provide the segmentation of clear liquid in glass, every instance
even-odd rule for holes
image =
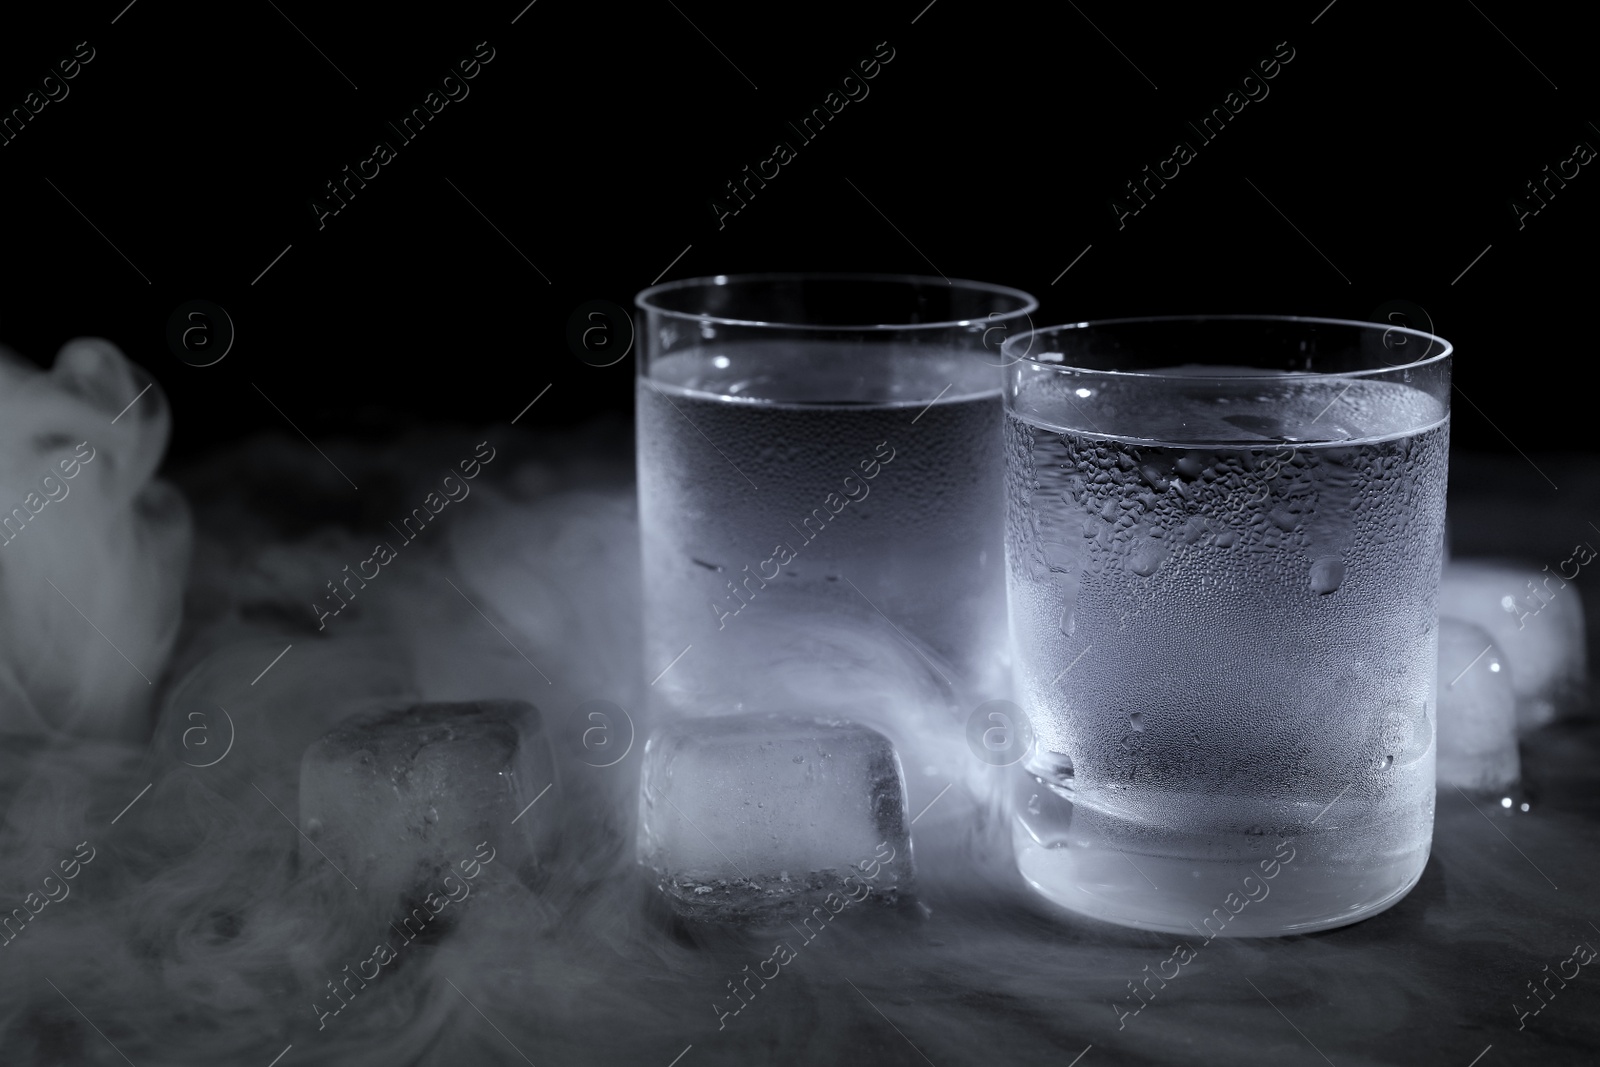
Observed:
[[[1110,383],[1085,418],[1064,402],[1059,426],[1006,415],[1008,576],[1021,696],[1038,742],[1019,781],[1014,835],[1022,874],[1041,894],[1076,911],[1126,925],[1208,936],[1269,935],[1333,927],[1388,907],[1416,884],[1428,856],[1433,821],[1436,589],[1441,558],[1448,423],[1431,397],[1401,384],[1286,376],[1281,384],[1244,386],[1207,401],[1150,399],[1137,383]],[[1122,424],[1136,411],[1140,439],[1095,432],[1088,424]],[[1227,441],[1206,447],[1161,442],[1197,440]]]
[[[888,627],[889,640],[909,645],[954,691],[996,694],[1006,685],[1009,669],[1003,564],[1003,490],[1000,380],[994,356],[932,346],[835,344],[788,341],[711,344],[656,358],[637,386],[638,462],[646,626],[646,675],[663,668],[686,648],[692,648],[651,687],[654,695],[677,713],[692,716],[750,711],[805,700],[861,652],[851,634]]]

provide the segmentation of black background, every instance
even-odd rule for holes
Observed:
[[[232,5],[120,0],[55,8],[0,35],[0,107],[8,112],[83,40],[96,57],[0,154],[5,226],[0,341],[44,364],[73,335],[105,335],[154,372],[175,406],[174,456],[198,457],[243,434],[297,425],[315,439],[381,436],[408,422],[507,422],[550,385],[523,424],[564,425],[631,410],[632,357],[604,369],[581,363],[565,340],[569,316],[586,300],[631,301],[652,279],[767,270],[880,270],[977,278],[1022,287],[1041,298],[1038,324],[1117,316],[1211,311],[1292,313],[1367,319],[1388,300],[1413,301],[1457,347],[1456,446],[1509,453],[1589,448],[1590,252],[1600,181],[1588,166],[1520,230],[1510,200],[1582,139],[1597,146],[1590,46],[1573,10],[1468,1],[1408,8],[1368,1],[1172,6],[985,2],[740,5],[699,0],[580,5],[570,0],[414,7],[251,0]],[[228,358],[208,368],[185,366],[166,346],[168,316],[192,298],[224,306],[238,331]],[[401,145],[384,124],[412,108],[483,40],[495,58],[413,143]],[[1202,147],[1187,128],[1286,40],[1295,56],[1213,143]],[[788,128],[885,40],[895,56],[813,143],[801,146]],[[1199,146],[1199,156],[1120,230],[1110,204],[1125,182],[1167,157],[1179,137]],[[799,156],[720,229],[710,200],[782,138]],[[310,201],[385,138],[398,157],[319,229]]]

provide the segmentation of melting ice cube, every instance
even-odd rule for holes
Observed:
[[[1518,703],[1518,725],[1524,732],[1549,723],[1579,699],[1586,679],[1586,652],[1583,610],[1578,591],[1559,575],[1560,563],[1541,570],[1530,565],[1508,562],[1456,559],[1444,566],[1439,595],[1439,614],[1469,621],[1483,628],[1504,655]]]
[[[851,901],[893,901],[911,888],[912,868],[905,786],[898,756],[888,739],[871,728],[845,721],[752,715],[688,720],[664,728],[647,743],[641,787],[638,857],[680,916],[722,920],[794,914],[824,905],[837,913]]]
[[[349,717],[308,748],[301,765],[299,820],[309,842],[302,842],[301,866],[330,863],[380,907],[421,900],[428,893],[446,894],[445,876],[462,880],[458,865],[486,841],[501,863],[528,873],[549,855],[559,831],[556,798],[543,795],[554,783],[553,762],[534,706],[510,701],[417,705]]]
[[[149,705],[177,634],[193,527],[185,500],[173,486],[152,478],[166,445],[171,419],[166,400],[150,376],[105,340],[79,338],[63,346],[48,374],[0,348],[0,732],[37,735],[57,732],[143,741],[149,734]]]
[[[1517,744],[1516,696],[1506,659],[1484,628],[1452,617],[1441,617],[1439,625],[1439,652],[1437,718],[1437,778],[1439,786],[1488,791],[1505,789],[1516,784],[1521,774]]]

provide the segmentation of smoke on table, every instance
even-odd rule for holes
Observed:
[[[1532,972],[1582,918],[1472,812],[1441,811],[1435,864],[1394,911],[1332,937],[1223,945],[1184,969],[1194,975],[1119,1037],[1115,1004],[1131,972],[1172,952],[1172,938],[1073,919],[1038,902],[1017,879],[992,775],[1007,774],[967,747],[967,709],[949,707],[922,658],[887,627],[831,635],[843,651],[835,687],[799,689],[814,710],[856,713],[892,737],[906,765],[918,872],[917,904],[900,912],[848,908],[797,956],[722,1029],[729,977],[773,953],[773,938],[753,928],[693,928],[674,923],[635,868],[633,830],[643,738],[653,726],[639,660],[637,535],[629,432],[617,422],[556,434],[495,427],[429,429],[380,446],[325,443],[329,461],[289,437],[254,440],[177,474],[196,515],[182,626],[172,638],[188,514],[170,489],[146,499],[167,419],[154,389],[113,425],[75,424],[143,385],[135,376],[105,394],[60,383],[29,419],[6,420],[5,489],[29,493],[38,441],[53,461],[58,429],[99,449],[65,497],[37,514],[17,542],[1,549],[8,678],[52,681],[6,695],[1,761],[0,1046],[6,1063],[314,1064],[645,1063],[827,1062],[983,1063],[1001,1046],[1019,1062],[1069,1061],[1090,1044],[1119,1056],[1224,1063],[1262,1057],[1300,1039],[1244,983],[1248,976],[1332,1054],[1370,1043],[1373,1056],[1419,1053],[1484,1009],[1459,976]],[[565,824],[553,862],[524,882],[497,859],[476,872],[469,894],[424,923],[394,900],[392,926],[372,921],[373,900],[327,864],[307,862],[296,806],[303,751],[344,716],[401,702],[497,699],[536,703],[555,752],[557,787],[519,817]],[[444,509],[322,630],[316,609],[330,578],[395,534],[389,529],[485,439],[497,456],[467,497]],[[1555,811],[1507,831],[1561,883],[1594,873],[1595,828]],[[75,562],[81,586],[58,583],[87,619],[15,561],[21,547],[41,566]],[[638,740],[601,760],[595,750],[596,707],[621,709],[605,722]],[[71,737],[10,713],[19,706],[86,736]],[[108,646],[113,640],[151,679],[148,685]],[[480,841],[462,841],[451,856],[478,857]]]
[[[637,528],[629,434],[615,423],[557,436],[504,428],[427,431],[381,447],[328,446],[329,462],[289,439],[260,439],[180,473],[199,527],[190,565],[189,514],[175,490],[123,512],[149,486],[170,419],[155,389],[113,426],[103,407],[146,384],[108,347],[69,349],[63,368],[95,356],[124,376],[76,406],[41,384],[51,403],[39,422],[73,438],[39,437],[49,454],[89,438],[100,450],[74,488],[7,548],[8,669],[25,682],[54,673],[6,708],[41,708],[46,722],[112,738],[75,737],[12,715],[2,747],[8,920],[0,985],[0,1031],[9,1062],[204,1062],[262,1059],[293,1044],[288,1062],[395,1063],[531,1057],[577,1063],[671,1056],[716,1030],[719,952],[739,953],[742,935],[686,934],[652,903],[632,855],[638,767],[651,721],[639,661]],[[524,883],[502,864],[486,866],[468,896],[419,933],[402,900],[372,902],[328,864],[306,862],[297,805],[303,751],[347,715],[404,702],[522,699],[538,705],[557,763],[558,788],[503,829],[507,839],[535,820],[561,820],[567,830],[554,862]],[[910,754],[925,750],[911,777],[919,808],[963,768],[955,747],[926,744],[940,687],[893,631],[861,627],[828,638],[842,653],[836,685],[810,695],[808,711],[851,708],[880,721]],[[755,1032],[815,1043],[806,1021],[819,993],[804,983]],[[395,530],[469,455],[484,461],[483,441],[497,459],[421,523]],[[632,749],[596,759],[593,711],[620,708]],[[20,475],[4,484],[23,500],[36,451],[22,436],[5,455]],[[67,582],[82,619],[51,588],[26,585],[59,565]],[[372,558],[374,542],[394,546],[379,576],[350,562]],[[30,654],[29,628],[69,645]],[[946,795],[920,826],[936,827],[959,803]],[[179,545],[151,559],[149,526]],[[394,915],[393,925],[373,922],[373,905]],[[137,671],[112,647],[140,652]],[[188,579],[181,634],[176,599]]]

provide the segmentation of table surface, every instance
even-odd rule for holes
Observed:
[[[1432,855],[1417,887],[1388,911],[1347,928],[1283,939],[1220,939],[1207,945],[1139,1014],[1120,1021],[1113,1007],[1132,979],[1170,955],[1174,938],[1079,919],[1034,897],[1009,865],[1006,827],[962,790],[953,790],[916,825],[917,898],[898,911],[846,908],[735,1016],[725,1016],[730,983],[773,953],[770,932],[687,928],[671,921],[633,865],[631,827],[638,757],[605,772],[577,764],[562,744],[563,789],[534,815],[563,821],[560,862],[529,889],[493,864],[444,932],[420,939],[335,1016],[320,1016],[329,984],[388,934],[365,926],[359,893],[295,863],[294,760],[251,753],[295,752],[325,726],[309,708],[380,676],[399,618],[410,619],[393,656],[410,671],[404,693],[428,699],[531,695],[552,727],[588,690],[547,660],[548,689],[526,674],[539,634],[501,617],[502,645],[461,586],[459,540],[412,546],[363,609],[322,634],[290,613],[364,541],[376,514],[355,513],[284,445],[227,455],[187,478],[201,525],[190,616],[174,677],[229,652],[293,648],[255,688],[237,685],[238,750],[214,771],[185,770],[154,747],[0,745],[10,895],[20,901],[43,871],[85,838],[99,849],[67,900],[49,905],[0,956],[0,1062],[17,1063],[459,1064],[479,1063],[699,1065],[761,1063],[986,1064],[1419,1064],[1594,1063],[1600,1044],[1600,973],[1586,966],[1520,1027],[1516,1006],[1533,1007],[1529,989],[1586,942],[1600,947],[1600,721],[1590,716],[1551,726],[1523,742],[1525,813],[1446,790],[1439,796]],[[568,438],[560,459],[534,437],[508,449],[504,494],[462,506],[488,509],[564,488],[627,494],[626,456]],[[1564,504],[1527,503],[1531,524],[1504,517],[1468,487],[1460,511],[1476,524],[1453,540],[1477,554],[1532,554],[1557,543],[1600,495],[1581,488]],[[574,553],[573,568],[623,568],[631,545],[589,545]],[[420,471],[457,442],[438,433],[401,458]],[[335,458],[358,478],[397,460],[392,452],[364,464],[354,451]],[[1500,471],[1483,485],[1526,473],[1465,459],[1456,472]],[[561,622],[601,644],[581,603]],[[934,786],[912,778],[912,809],[932,799]],[[393,513],[411,496],[397,483]]]

